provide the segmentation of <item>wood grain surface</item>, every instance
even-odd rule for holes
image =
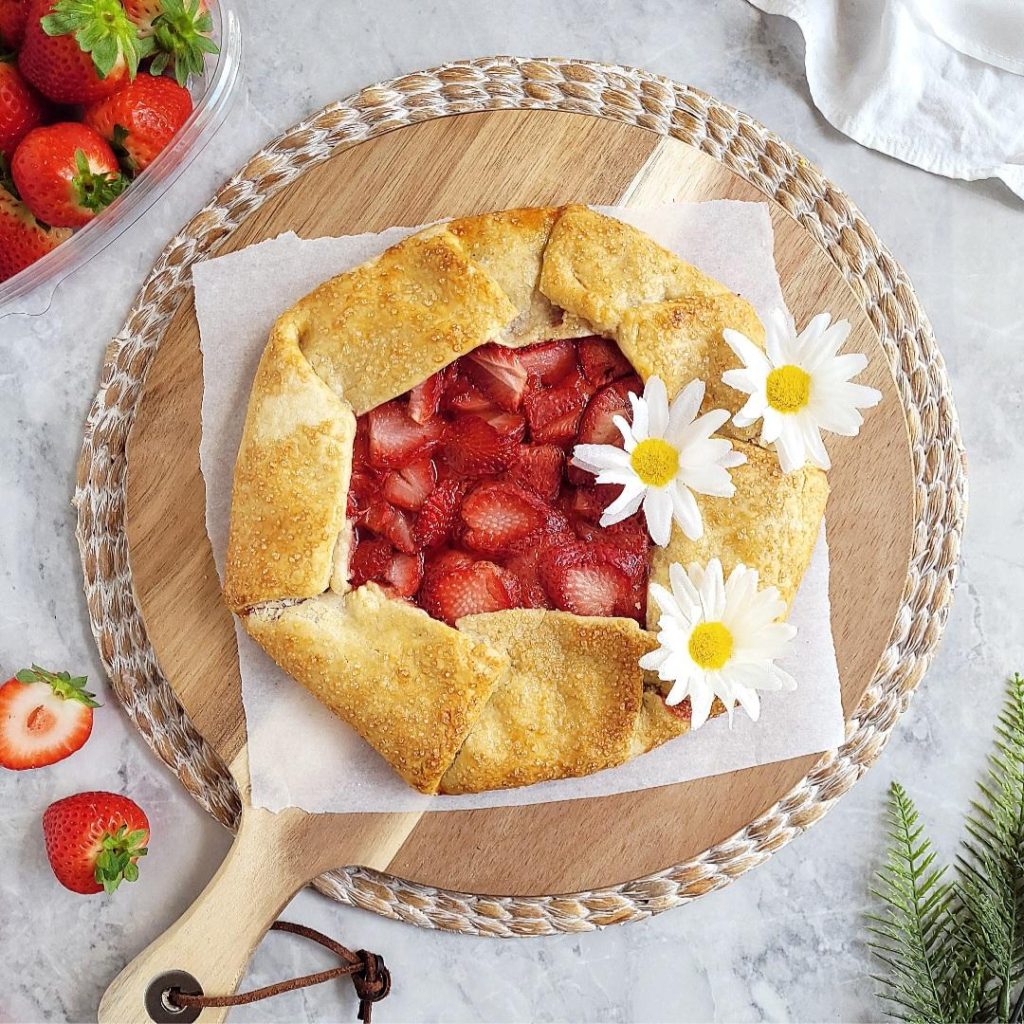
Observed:
[[[305,237],[356,233],[515,206],[578,202],[639,205],[677,199],[735,198],[769,203],[775,231],[775,255],[787,302],[800,325],[822,308],[853,322],[850,350],[867,352],[872,363],[862,379],[882,390],[883,399],[856,440],[833,439],[829,519],[832,619],[846,713],[857,706],[890,636],[908,567],[914,507],[910,450],[902,409],[876,335],[855,297],[825,253],[786,211],[720,164],[683,143],[631,126],[583,115],[537,110],[463,114],[408,126],[336,153],[259,207],[219,248],[227,253],[290,229]],[[637,793],[535,806],[424,814],[385,863],[393,875],[453,890],[491,894],[532,895],[575,892],[629,880],[687,860],[748,824],[800,781],[817,759],[811,756],[731,774]],[[130,438],[127,487],[129,547],[138,602],[163,670],[195,724],[244,782],[244,723],[233,629],[223,604],[205,527],[204,490],[198,459],[202,381],[198,329],[190,300],[178,309],[155,358]],[[318,865],[346,866],[349,839],[368,815],[306,817],[309,829],[289,823],[288,843],[316,843]]]

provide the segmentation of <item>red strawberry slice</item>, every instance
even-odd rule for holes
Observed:
[[[550,443],[562,446],[573,440],[580,418],[593,390],[587,381],[578,372],[566,378],[558,387],[529,392],[526,402],[526,411],[534,442],[541,444]]]
[[[349,566],[349,581],[352,587],[358,587],[371,580],[378,581],[384,579],[395,552],[390,542],[383,538],[375,537],[361,540],[352,553]]]
[[[516,441],[521,441],[525,433],[526,421],[523,416],[516,413],[503,412],[496,409],[484,410],[477,414],[499,433],[508,436],[514,437]]]
[[[358,523],[364,520],[370,505],[380,492],[380,482],[375,472],[368,469],[361,470],[353,467],[348,496],[347,515]]]
[[[71,677],[67,672],[53,673],[34,665],[31,669],[22,670],[0,687],[0,766],[14,770],[22,770],[46,766],[66,758],[82,747],[91,734],[94,707],[98,707],[93,694],[85,689],[86,677]]]
[[[447,381],[447,368],[439,371],[416,386],[409,392],[408,411],[409,416],[417,423],[423,424],[438,412]]]
[[[441,402],[442,409],[449,412],[482,413],[496,409],[495,403],[469,381],[461,369],[461,363],[457,363],[449,376]]]
[[[447,539],[456,520],[457,513],[463,491],[463,485],[459,480],[452,479],[441,482],[431,493],[421,507],[414,529],[414,536],[419,547],[429,549],[440,545]]]
[[[623,417],[628,423],[632,423],[632,406],[628,397],[629,393],[642,394],[643,384],[639,377],[633,375],[605,386],[593,396],[581,418],[576,438],[576,444],[610,444],[621,448],[624,442],[621,433],[612,420],[617,415]],[[594,475],[570,463],[567,475],[570,482],[579,485],[592,482]]]
[[[577,367],[576,350],[572,340],[556,340],[530,346],[517,350],[519,360],[529,373],[537,378],[542,384],[550,386],[558,383]]]
[[[527,369],[520,361],[516,351],[490,343],[479,348],[464,357],[464,370],[469,380],[503,410],[513,412],[520,407],[527,382]]]
[[[412,555],[396,552],[393,556],[384,576],[384,589],[391,597],[410,598],[414,596],[420,587],[423,576],[423,553]]]
[[[543,498],[549,501],[554,500],[559,492],[565,464],[565,456],[561,449],[553,445],[539,445],[521,448],[518,461],[508,470],[507,476],[510,481],[526,486]]]
[[[418,510],[433,490],[437,481],[437,474],[434,464],[429,455],[425,454],[414,459],[402,468],[389,472],[384,480],[383,495],[390,503],[403,509]]]
[[[621,491],[620,485],[606,485],[580,486],[570,492],[564,504],[566,510],[574,520],[597,524],[605,510]],[[588,479],[594,479],[588,475]]]
[[[634,372],[631,365],[614,342],[597,336],[591,336],[580,340],[578,349],[580,365],[586,378],[593,384],[598,387]]]
[[[501,471],[514,463],[518,454],[519,442],[514,435],[502,434],[479,416],[461,414],[455,416],[449,424],[444,445],[444,456],[449,465],[456,473],[468,476],[477,476]]]
[[[497,556],[507,554],[510,546],[541,528],[545,522],[545,511],[536,498],[512,484],[501,482],[482,483],[464,499],[460,512],[461,518],[469,528],[463,538],[466,545],[481,553]]]
[[[500,567],[489,561],[479,561],[468,567],[454,570],[444,574],[433,574],[422,589],[421,598],[424,609],[432,616],[453,625],[461,618],[467,615],[508,609],[514,606],[513,597],[509,592],[504,572]]]
[[[365,518],[365,524],[369,529],[390,541],[398,550],[408,554],[415,554],[420,548],[414,537],[412,526],[406,515],[381,498],[375,498],[370,503]]]
[[[420,424],[409,416],[403,404],[396,400],[372,409],[368,414],[368,454],[370,465],[382,468],[393,468],[406,465],[416,456],[436,445],[443,437],[444,423],[440,418],[434,418]]]
[[[692,718],[692,709],[690,697],[685,698],[677,704],[673,705],[668,705],[666,699],[666,695],[659,695],[665,707],[666,711],[686,722],[690,722]]]
[[[474,564],[476,560],[473,556],[461,550],[449,548],[443,548],[429,555],[427,561],[425,569],[425,577],[444,575],[454,570],[466,568]]]
[[[555,607],[578,615],[611,616],[631,613],[630,605],[633,586],[628,576],[610,563],[593,563],[591,564],[557,565],[544,572],[544,579],[547,592]]]

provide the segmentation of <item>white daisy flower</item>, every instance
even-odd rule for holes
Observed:
[[[807,460],[824,470],[830,469],[830,460],[821,439],[820,430],[855,437],[864,419],[858,410],[876,405],[882,397],[878,389],[851,382],[867,365],[867,356],[858,353],[836,354],[850,333],[850,323],[844,319],[832,324],[830,313],[816,314],[799,336],[789,313],[778,308],[766,320],[766,353],[740,332],[725,328],[722,336],[745,366],[724,372],[722,380],[730,386],[751,396],[734,418],[736,426],[747,427],[763,417],[761,442],[775,445],[783,472],[799,470]]]
[[[656,545],[665,546],[669,542],[673,517],[691,541],[701,538],[704,524],[692,492],[729,498],[735,491],[728,470],[745,462],[745,456],[734,450],[728,439],[710,437],[730,418],[726,410],[715,410],[697,417],[706,387],[701,380],[694,380],[676,396],[670,407],[664,382],[654,375],[646,383],[643,396],[628,394],[633,410],[632,425],[621,416],[612,417],[624,440],[624,449],[611,444],[586,444],[574,446],[572,464],[596,475],[596,483],[622,485],[622,493],[604,510],[599,524],[606,527],[632,516],[642,505],[649,534]]]
[[[775,586],[758,590],[758,572],[739,563],[724,582],[721,561],[713,558],[705,569],[693,562],[686,571],[678,562],[669,567],[671,591],[652,581],[649,592],[660,608],[658,648],[639,659],[640,667],[657,672],[661,680],[673,682],[665,703],[674,706],[689,696],[691,703],[691,729],[699,728],[708,719],[715,696],[722,701],[731,719],[737,701],[755,722],[761,709],[757,690],[795,690],[796,681],[773,662],[786,652],[797,629],[778,620],[786,608]]]

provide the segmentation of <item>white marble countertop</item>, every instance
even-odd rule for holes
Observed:
[[[1020,269],[1024,262],[1024,209],[997,183],[964,184],[935,177],[861,148],[834,131],[813,109],[803,75],[802,41],[791,23],[762,15],[740,0],[589,2],[585,0],[390,0],[386,3],[317,0],[304,5],[245,0],[245,66],[237,104],[219,136],[140,224],[59,290],[47,316],[0,321],[0,393],[6,426],[0,438],[0,574],[0,664],[6,672],[32,660],[89,672],[106,704],[85,750],[51,770],[2,778],[0,905],[0,1021],[91,1020],[107,981],[189,904],[220,863],[229,840],[148,750],[106,688],[86,620],[70,499],[84,416],[94,393],[103,350],[164,242],[255,149],[302,116],[373,81],[452,59],[501,53],[578,56],[637,65],[698,86],[751,113],[788,140],[850,194],[910,274],[948,361],[969,455],[972,509],[957,600],[937,659],[878,765],[818,826],[726,890],[648,921],[577,936],[496,941],[423,931],[338,906],[309,891],[298,895],[287,916],[384,955],[396,976],[393,994],[377,1011],[380,1021],[632,1021],[861,1020],[881,1017],[862,938],[868,885],[879,852],[884,792],[893,776],[907,783],[944,852],[951,850],[988,744],[1005,674],[1024,665],[1019,603],[1024,586],[1024,419]],[[139,882],[110,899],[77,897],[56,885],[43,855],[39,819],[49,801],[87,787],[127,791],[149,811],[155,836]],[[350,985],[342,981],[235,1011],[232,1020],[352,1020],[356,1009]],[[246,984],[267,984],[328,962],[297,940],[273,935],[259,951]]]

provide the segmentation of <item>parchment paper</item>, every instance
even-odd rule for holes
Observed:
[[[670,784],[831,749],[843,742],[844,725],[830,620],[828,551],[824,526],[789,619],[798,629],[793,655],[783,665],[798,681],[797,692],[764,694],[760,721],[754,724],[739,710],[731,728],[724,717],[625,765],[587,777],[480,795],[425,797],[409,788],[371,747],[286,674],[236,625],[254,805],[274,810],[295,805],[311,812],[345,812],[467,809],[593,797]],[[197,265],[193,272],[205,381],[202,409],[201,464],[207,491],[207,524],[218,569],[222,573],[229,518],[232,472],[254,373],[274,318],[319,283],[374,256],[417,228],[396,227],[377,234],[303,240],[290,233]],[[773,256],[773,230],[766,205],[720,200],[712,202],[602,211],[632,223],[750,300],[760,315],[783,302]]]

